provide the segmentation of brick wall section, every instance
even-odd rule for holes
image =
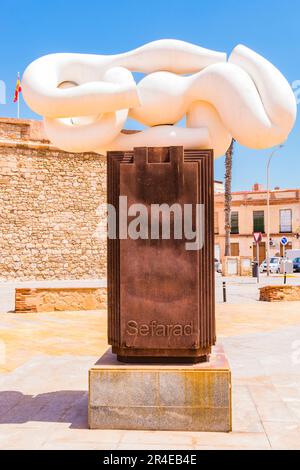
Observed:
[[[29,120],[19,120],[11,118],[0,118],[0,139],[4,140],[19,141],[26,141],[49,142],[45,134],[41,121]]]
[[[282,286],[266,286],[260,289],[260,300],[269,302],[282,301],[300,301],[300,286],[292,286],[284,285]]]
[[[106,201],[106,159],[96,154],[73,154],[60,151],[51,146],[45,139],[39,122],[0,119],[0,225],[1,229],[0,240],[0,280],[87,279],[106,278],[106,242],[98,239],[94,234],[100,222],[98,206]]]
[[[107,288],[40,288],[38,289],[16,289],[16,305],[15,309],[16,313],[62,311],[79,311],[86,310],[107,309]]]

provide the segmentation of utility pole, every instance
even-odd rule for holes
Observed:
[[[273,150],[271,154],[268,159],[267,164],[266,170],[267,178],[267,244],[266,249],[267,271],[267,276],[271,275],[270,274],[270,181],[269,174],[270,164],[273,157],[275,153],[281,149],[285,145],[281,144]]]

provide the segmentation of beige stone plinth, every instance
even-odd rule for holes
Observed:
[[[109,349],[89,372],[89,428],[94,429],[158,430],[221,432],[230,432],[232,427],[231,420],[231,373],[226,357],[221,347],[215,347],[208,363],[195,365],[181,364],[176,365],[156,364],[123,364],[119,362]]]

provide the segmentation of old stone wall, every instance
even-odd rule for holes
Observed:
[[[77,311],[103,309],[107,307],[107,288],[52,288],[28,289],[16,288],[16,296],[15,309],[16,313],[39,312],[68,311]]]
[[[266,286],[260,289],[260,301],[274,302],[279,301],[300,301],[300,286],[292,285],[291,286],[287,285],[283,285],[281,286]]]
[[[43,134],[40,123],[35,121],[24,121],[0,119],[0,274],[0,280],[87,279],[106,278],[106,242],[97,236],[97,228],[100,222],[99,206],[106,202],[106,159],[96,154],[74,154],[60,151],[52,147]]]

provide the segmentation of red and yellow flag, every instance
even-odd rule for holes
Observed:
[[[17,102],[19,98],[19,93],[23,92],[22,91],[20,77],[19,73],[18,73],[16,85],[14,98],[14,102]]]

